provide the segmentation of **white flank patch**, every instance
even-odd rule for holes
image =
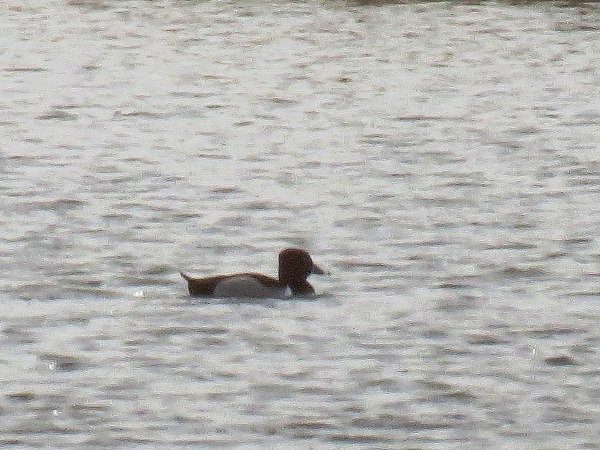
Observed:
[[[214,291],[214,296],[219,297],[259,298],[285,298],[286,288],[274,287],[265,286],[253,277],[247,276],[235,276],[219,282]]]

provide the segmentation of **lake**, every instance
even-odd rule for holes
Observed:
[[[415,3],[290,2],[57,0],[45,2],[9,0],[0,16],[1,38],[0,159],[0,300],[0,446],[18,448],[463,448],[600,448],[600,64],[600,10],[597,4]],[[275,275],[278,250],[291,246],[305,248],[330,275],[310,277],[318,298],[261,301],[189,299],[179,269],[199,276],[250,270]]]

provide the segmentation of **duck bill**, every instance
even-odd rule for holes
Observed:
[[[315,264],[313,264],[311,272],[312,274],[323,275],[327,275],[328,273]]]

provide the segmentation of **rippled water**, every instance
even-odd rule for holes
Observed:
[[[596,6],[419,4],[374,6],[343,3],[287,2],[272,4],[233,2],[72,0],[44,2],[9,2],[1,16],[0,75],[0,225],[0,300],[0,446],[61,447],[426,448],[600,448],[600,289],[599,285],[600,151],[600,14]],[[333,275],[312,279],[320,298],[313,301],[268,301],[257,303],[189,300],[178,269],[204,275],[249,269],[275,275],[277,251],[289,245],[305,247]]]

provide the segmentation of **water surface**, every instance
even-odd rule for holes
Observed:
[[[599,277],[600,169],[598,139],[600,126],[599,15],[596,6],[415,4],[358,5],[345,3],[289,2],[267,5],[244,2],[71,1],[10,3],[2,16],[0,127],[0,271],[0,379],[0,444],[22,448],[189,447],[298,448],[599,448]],[[189,301],[177,270],[203,274],[253,270],[275,275],[277,251],[286,246],[305,247],[332,275],[311,280],[320,296],[313,301],[222,302]]]

